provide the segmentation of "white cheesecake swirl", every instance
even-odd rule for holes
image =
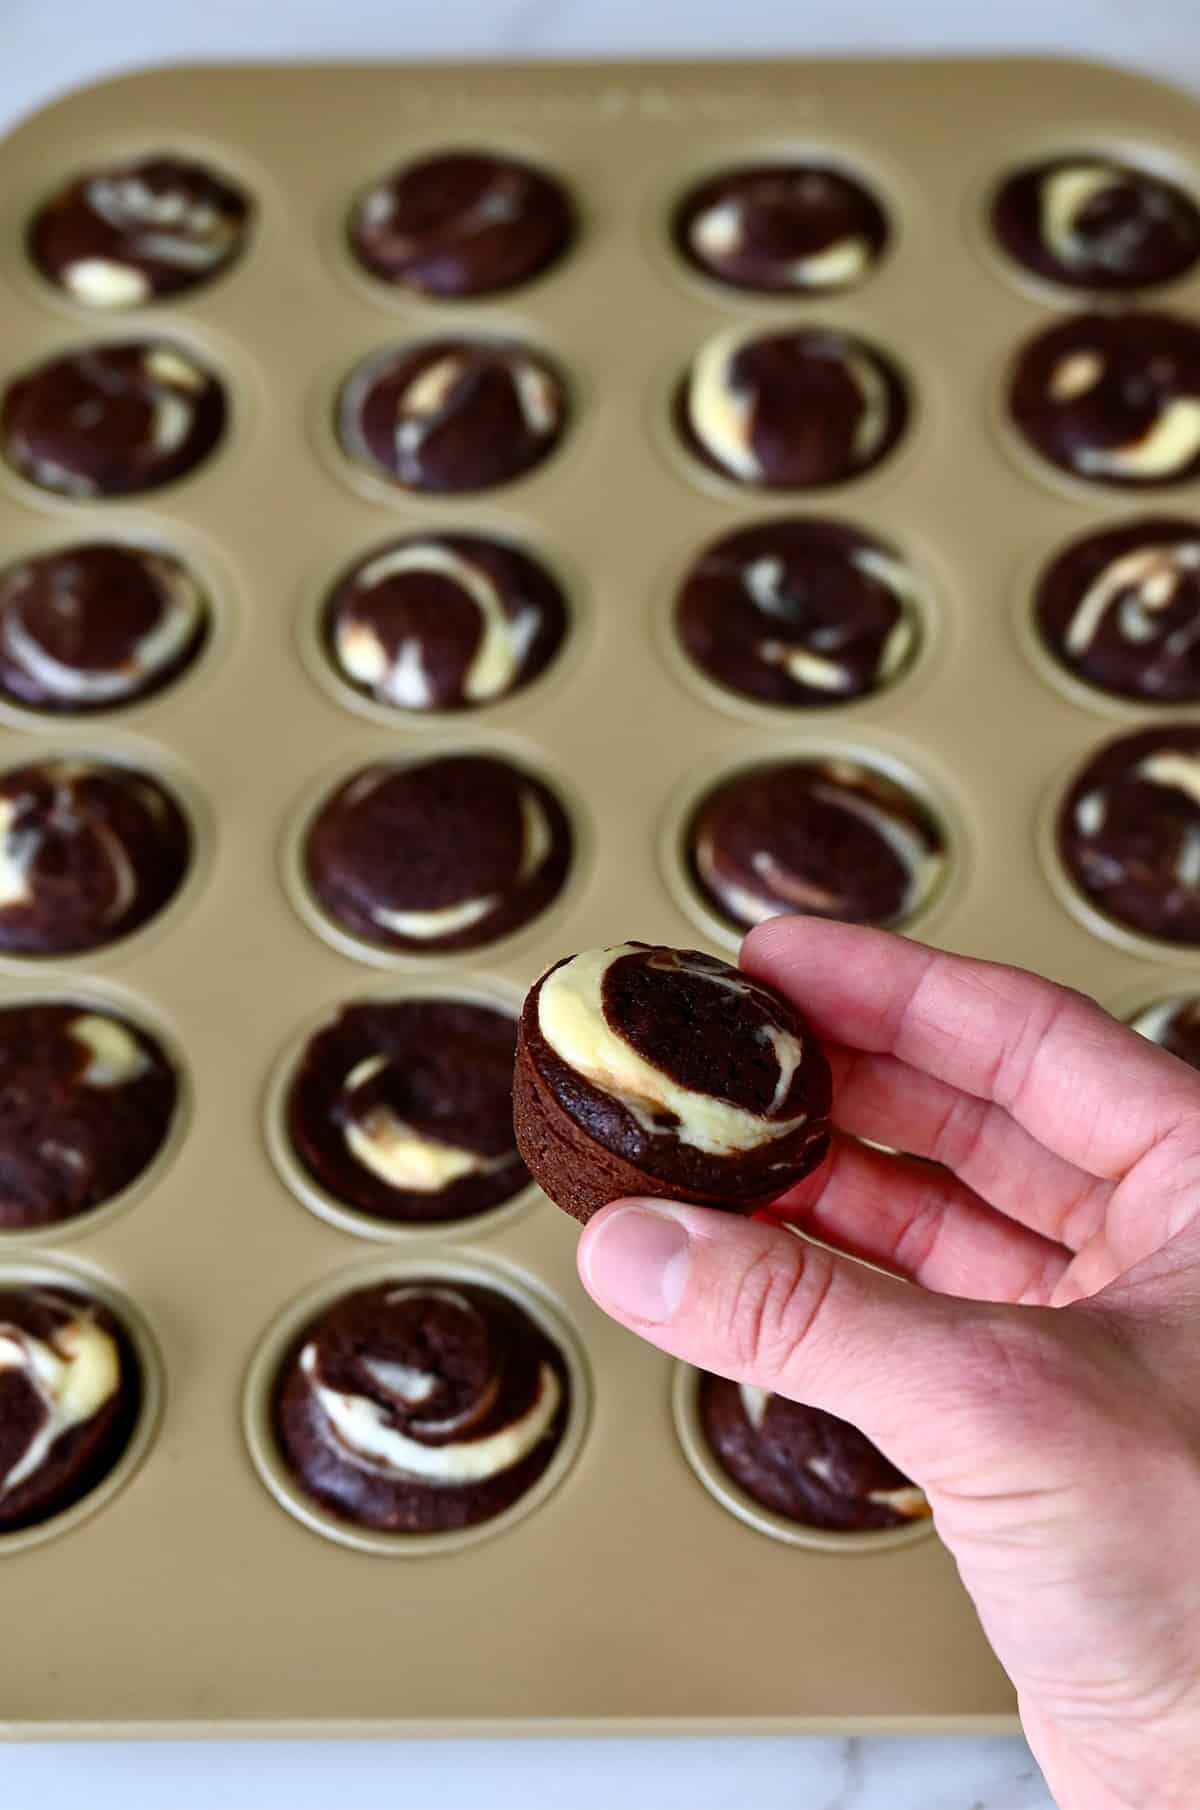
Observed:
[[[0,1372],[18,1372],[37,1396],[43,1414],[20,1455],[0,1477],[0,1499],[29,1481],[48,1460],[57,1442],[67,1433],[91,1420],[117,1392],[121,1385],[121,1360],[116,1340],[100,1325],[93,1312],[81,1308],[42,1339],[11,1322],[0,1321]]]

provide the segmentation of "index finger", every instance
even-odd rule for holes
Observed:
[[[1044,1146],[1098,1178],[1120,1179],[1151,1149],[1186,1123],[1194,1122],[1200,1143],[1200,1078],[1082,995],[1014,967],[951,955],[891,933],[812,917],[772,918],[749,934],[742,948],[742,967],[792,998],[818,1032],[858,1049],[888,1053],[981,1099],[995,1101]]]

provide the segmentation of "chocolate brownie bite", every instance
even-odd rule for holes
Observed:
[[[430,953],[476,948],[519,929],[547,907],[563,888],[572,859],[572,833],[561,803],[545,783],[503,759],[467,753],[408,763],[377,762],[344,781],[318,810],[307,832],[302,857],[304,875],[317,902],[338,927],[382,950]]]
[[[546,1472],[562,1438],[571,1404],[567,1365],[560,1349],[521,1307],[506,1295],[478,1284],[433,1276],[357,1289],[323,1311],[301,1334],[278,1375],[273,1402],[274,1429],[282,1458],[303,1493],[340,1522],[400,1535],[440,1533],[475,1526],[509,1510]]]
[[[140,1369],[126,1332],[108,1308],[73,1288],[43,1286],[0,1287],[0,1537],[45,1521],[67,1509],[95,1488],[120,1460],[136,1425],[143,1391]]]
[[[1200,727],[1192,723],[1176,723],[1141,731],[1108,742],[1080,769],[1059,810],[1056,833],[1059,856],[1073,884],[1096,909],[1125,928],[1177,945],[1200,945]]]
[[[873,766],[839,756],[785,760],[748,769],[721,783],[699,803],[686,833],[686,862],[702,900],[740,932],[775,916],[796,913],[888,927],[906,924],[931,900],[944,876],[947,857],[945,837],[929,810],[909,789]]]
[[[838,169],[818,164],[776,164],[740,167],[710,177],[691,190],[680,204],[673,221],[673,237],[682,256],[703,274],[738,289],[763,293],[814,294],[843,290],[861,282],[881,256],[888,238],[888,221],[879,203],[863,184]]]
[[[699,1422],[708,1445],[719,1466],[743,1492],[772,1513],[803,1526],[851,1534],[894,1529],[927,1520],[931,1512],[924,1493],[897,1469],[856,1427],[830,1414],[748,1385],[702,1372],[697,1380]]]
[[[998,188],[991,205],[991,226],[1001,246],[1017,264],[1046,280],[1068,288],[1096,292],[1128,292],[1169,282],[1186,274],[1200,258],[1200,208],[1175,184],[1126,162],[1084,152],[1043,161],[1016,171]]]
[[[1088,481],[1136,490],[1176,483],[1200,476],[1200,326],[1166,313],[1132,312],[1121,314],[1086,313],[1075,315],[1036,335],[1020,352],[1012,372],[1008,402],[1017,429],[1040,455],[1061,470]]]
[[[864,475],[888,455],[902,435],[910,412],[905,386],[889,360],[871,344],[838,331],[814,328],[764,333],[757,329],[740,329],[717,336],[699,352],[681,386],[676,399],[676,424],[686,448],[711,469],[737,483],[762,489],[812,489]]]
[[[13,470],[40,488],[75,499],[98,499],[150,492],[191,472],[213,452],[225,432],[227,405],[221,382],[179,346],[160,341],[137,340],[104,344],[56,355],[10,381],[0,404],[0,451]]]
[[[394,286],[433,298],[459,298],[498,293],[529,281],[558,260],[568,248],[576,228],[568,192],[552,175],[518,159],[469,150],[435,154],[402,166],[367,191],[356,206],[350,224],[350,243],[356,258],[372,275]]]
[[[324,616],[324,642],[335,672],[366,697],[395,709],[414,712],[463,710],[500,702],[538,677],[556,656],[566,631],[566,610],[560,587],[542,566],[517,547],[470,533],[408,537],[367,557],[342,578],[329,599]]]
[[[1144,702],[1193,703],[1200,699],[1200,522],[1166,518],[1147,518],[1087,534],[1069,544],[1050,564],[1039,579],[1035,599],[1036,622],[1041,642],[1071,675],[1108,694]]]
[[[62,715],[79,715],[141,703],[179,677],[201,650],[210,629],[208,602],[194,575],[176,559],[160,552],[117,543],[96,542],[74,545],[16,563],[0,573],[0,695],[25,708]]]
[[[87,1004],[37,1003],[0,1007],[0,1232],[52,1226],[98,1206],[128,1188],[152,1163],[166,1140],[177,1108],[178,1084],[174,1069],[157,1040],[125,1019]]]
[[[829,706],[869,695],[892,681],[910,661],[917,647],[919,584],[903,559],[892,547],[844,523],[810,516],[762,523],[730,533],[707,547],[686,575],[676,603],[675,626],[683,650],[707,677],[735,694],[773,704],[806,707]]]
[[[1200,1070],[1200,994],[1184,994],[1158,1001],[1144,1008],[1128,1020],[1131,1028],[1176,1056],[1193,1068]]]
[[[169,902],[183,881],[190,861],[191,834],[182,810],[161,783],[135,768],[64,756],[0,772],[0,953],[11,955],[65,955],[105,946],[143,926]]]
[[[527,1187],[530,1180],[516,1149],[512,1125],[511,1090],[516,1038],[516,1020],[499,1009],[459,999],[432,997],[350,1003],[309,1040],[286,1095],[285,1120],[290,1145],[303,1170],[336,1201],[386,1222],[417,1223],[466,1219],[500,1205]]]
[[[562,959],[543,975],[527,996],[519,1024],[513,1100],[518,1150],[549,1199],[583,1222],[611,1200],[627,1196],[675,1197],[744,1214],[776,1198],[818,1165],[828,1151],[831,1077],[824,1053],[798,1011],[775,991],[708,954],[631,942]]]
[[[457,338],[406,346],[371,358],[353,372],[343,388],[338,411],[338,436],[347,455],[388,481],[411,491],[440,494],[467,494],[515,481],[541,463],[556,447],[567,422],[567,395],[564,380],[554,365],[540,353],[512,340]]]
[[[40,208],[28,231],[29,254],[44,278],[88,308],[115,310],[178,295],[207,282],[230,266],[245,244],[251,211],[247,197],[226,178],[196,161],[163,155],[102,169],[73,178]]]

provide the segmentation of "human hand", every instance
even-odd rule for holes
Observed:
[[[746,938],[741,965],[795,1000],[824,1042],[835,1077],[832,1157],[770,1212],[907,1280],[881,1275],[764,1221],[659,1201],[615,1202],[593,1217],[579,1241],[580,1277],[598,1305],[657,1346],[693,1364],[820,1407],[855,1423],[923,1488],[995,1650],[1015,1684],[1026,1734],[1062,1810],[1194,1810],[1200,1799],[1200,1076],[1113,1020],[1089,999],[1015,969],[946,955],[887,933],[804,917],[771,920]],[[873,1150],[853,1139],[873,1139],[946,1165],[943,1170]]]

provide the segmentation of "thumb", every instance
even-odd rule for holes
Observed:
[[[582,1282],[600,1308],[661,1349],[705,1369],[817,1406],[857,1425],[899,1465],[922,1482],[954,1482],[964,1461],[977,1467],[981,1441],[997,1453],[1014,1438],[1012,1401],[1047,1381],[1059,1314],[931,1294],[806,1241],[783,1227],[731,1214],[657,1200],[613,1202],[591,1218],[580,1239],[578,1261]]]

